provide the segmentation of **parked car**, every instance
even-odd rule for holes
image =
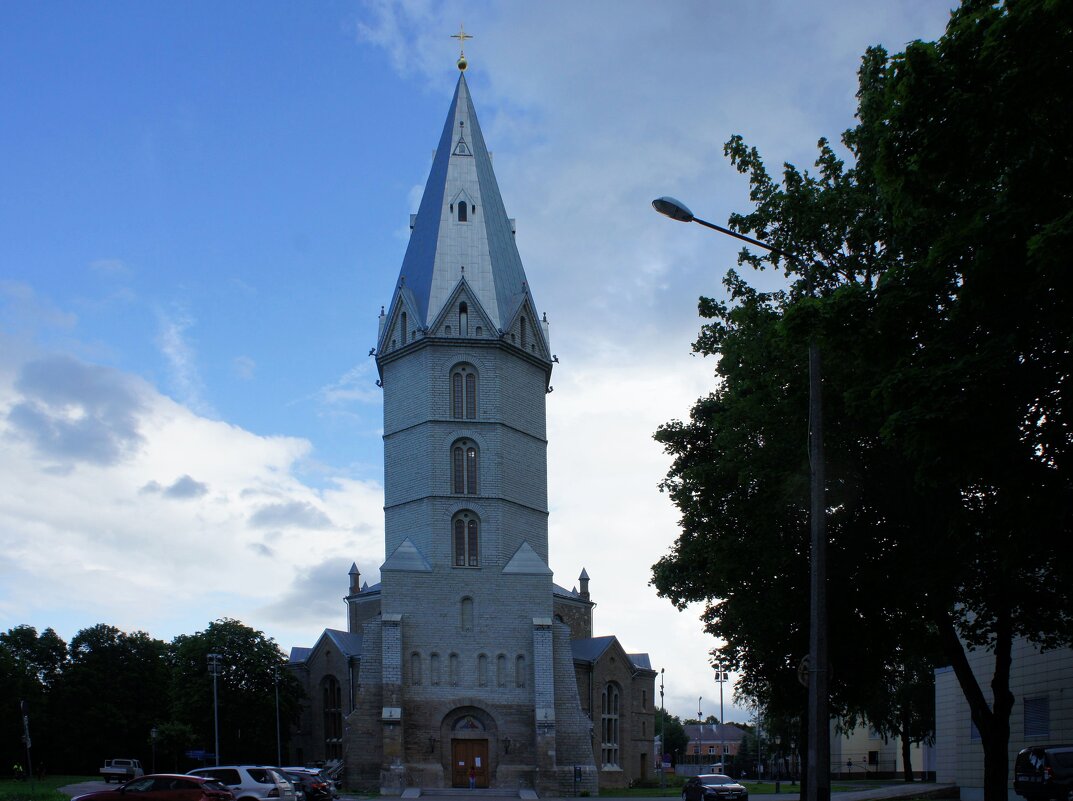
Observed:
[[[307,801],[331,801],[332,795],[329,787],[317,774],[296,772],[284,768],[284,773],[295,787],[296,795],[300,794],[299,801],[303,798]]]
[[[138,759],[110,759],[105,761],[104,765],[99,771],[107,784],[114,779],[118,782],[126,781],[143,776],[144,772]]]
[[[76,796],[72,801],[130,801],[133,797],[144,801],[233,801],[234,795],[229,788],[213,779],[203,777],[178,774],[150,774],[129,781],[117,787]]]
[[[217,766],[194,769],[187,774],[201,776],[214,779],[230,788],[234,795],[236,801],[296,801],[293,785],[283,774],[281,769],[268,766],[236,766]]]
[[[1022,749],[1015,758],[1014,775],[1014,792],[1031,801],[1043,801],[1047,799],[1059,799],[1063,801],[1073,796],[1073,745],[1056,745],[1052,746],[1035,746]]]
[[[683,787],[682,796],[683,801],[747,801],[749,791],[735,780],[723,774],[701,774],[687,780]]]
[[[322,783],[326,787],[329,798],[339,798],[339,793],[335,781],[330,777],[326,771],[317,768],[297,767],[284,767],[283,770],[287,772],[310,777],[317,783]]]

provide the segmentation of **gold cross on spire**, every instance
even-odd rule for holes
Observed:
[[[458,34],[452,34],[450,38],[455,38],[459,40],[460,46],[460,55],[457,63],[459,70],[464,71],[468,65],[464,52],[464,44],[465,40],[474,38],[473,36],[465,33],[464,29],[464,25],[460,23],[460,30]]]

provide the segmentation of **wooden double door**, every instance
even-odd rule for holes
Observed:
[[[458,788],[469,788],[472,775],[476,788],[487,788],[489,784],[489,767],[488,763],[489,743],[488,739],[455,739],[451,741],[452,761],[452,786]]]

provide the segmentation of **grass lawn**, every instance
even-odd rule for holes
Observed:
[[[0,801],[69,801],[69,795],[59,792],[58,788],[70,784],[94,780],[100,777],[68,776],[48,776],[43,779],[16,781],[12,779],[6,779],[0,780]]]

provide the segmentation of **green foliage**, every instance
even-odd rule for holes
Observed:
[[[22,781],[4,780],[0,781],[0,801],[70,801],[70,795],[60,792],[59,788],[72,784],[88,781],[90,777],[61,775],[36,778],[32,782],[28,780]]]
[[[718,388],[695,405],[688,421],[666,423],[655,435],[675,461],[662,486],[682,512],[682,535],[652,572],[658,591],[680,605],[702,600],[706,629],[726,642],[719,655],[742,675],[738,691],[787,724],[806,706],[794,669],[807,650],[808,508],[806,341],[815,340],[823,353],[832,711],[916,742],[931,734],[930,675],[940,652],[959,678],[984,744],[986,797],[1004,797],[1011,697],[1008,686],[1012,638],[1022,635],[1044,648],[1073,643],[1073,565],[1064,556],[1071,532],[1073,430],[1066,405],[1073,372],[1073,275],[1067,264],[1073,237],[1073,102],[1073,5],[1050,0],[968,1],[954,12],[945,35],[936,43],[915,42],[893,58],[877,47],[865,53],[860,72],[858,125],[841,138],[853,161],[848,169],[826,140],[820,140],[815,175],[786,164],[778,182],[769,175],[759,153],[734,136],[725,153],[750,183],[753,211],[731,216],[731,227],[767,240],[779,254],[741,254],[740,264],[783,269],[791,281],[786,292],[759,293],[731,269],[725,282],[729,301],[700,300],[705,323],[693,349],[717,357]],[[964,644],[994,653],[993,703],[989,705],[966,662]]]
[[[688,744],[688,740],[682,723],[678,717],[668,713],[664,710],[656,710],[656,733],[663,737],[664,753],[673,755],[685,752]]]
[[[213,751],[213,695],[205,657],[210,651],[223,654],[223,671],[219,681],[221,750],[231,759],[252,762],[274,762],[276,753],[276,670],[279,678],[280,729],[285,749],[291,722],[297,718],[302,688],[286,667],[285,657],[273,640],[235,620],[218,620],[198,634],[179,636],[170,645],[141,632],[128,634],[104,623],[78,632],[68,646],[49,628],[39,636],[34,628],[22,625],[0,634],[0,700],[8,711],[0,721],[6,735],[0,742],[0,754],[9,766],[17,762],[27,765],[18,701],[28,701],[34,770],[71,770],[96,776],[105,759],[119,757],[138,758],[149,771],[155,756],[157,769],[182,772],[194,766],[184,753],[191,748]]]

